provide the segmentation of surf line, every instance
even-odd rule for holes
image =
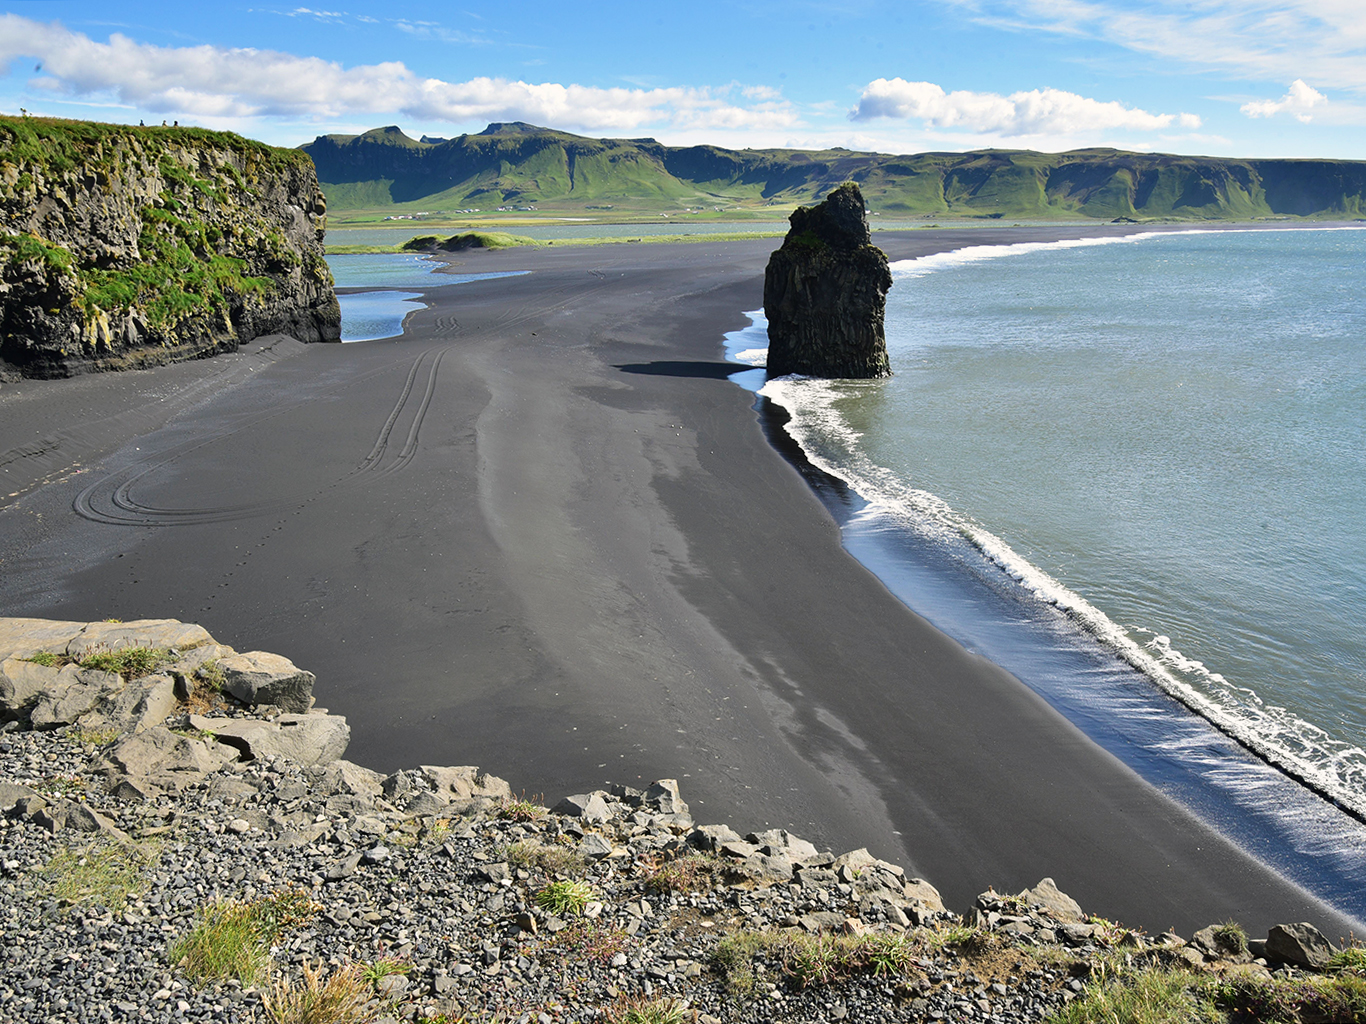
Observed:
[[[1101,610],[1013,550],[1004,540],[963,518],[937,496],[905,485],[889,472],[858,456],[856,436],[848,438],[847,462],[824,457],[812,434],[821,427],[847,434],[832,407],[834,397],[798,378],[767,379],[763,369],[767,343],[767,326],[762,309],[745,312],[752,325],[724,336],[727,360],[757,367],[730,375],[733,382],[784,409],[790,418],[784,428],[811,466],[848,487],[866,505],[851,517],[851,525],[881,516],[927,539],[954,534],[1031,596],[1054,609],[1164,693],[1245,750],[1359,822],[1366,823],[1366,752],[1335,740],[1313,723],[1298,719],[1273,732],[1258,728],[1258,722],[1212,699],[1167,669],[1164,660],[1176,665],[1195,664],[1160,638],[1143,648]],[[1052,250],[1144,241],[1163,237],[1213,233],[1201,228],[1106,237],[968,247],[892,263],[894,278],[911,278],[981,260]],[[1262,233],[1281,230],[1366,230],[1354,226],[1224,229],[1219,231]],[[1320,763],[1300,755],[1295,747],[1308,746],[1320,755]],[[865,566],[877,574],[876,564]]]

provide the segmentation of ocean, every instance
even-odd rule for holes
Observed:
[[[1168,231],[1116,238],[972,248],[895,263],[885,322],[894,377],[877,381],[771,380],[755,369],[732,378],[757,393],[767,420],[782,419],[809,461],[833,479],[822,495],[841,522],[845,545],[907,604],[968,647],[1012,671],[1105,748],[1245,847],[1324,898],[1361,917],[1366,908],[1366,651],[1366,334],[1366,229]],[[767,338],[761,310],[725,341],[732,359],[761,365]]]

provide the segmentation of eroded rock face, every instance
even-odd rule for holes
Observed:
[[[862,196],[856,184],[845,183],[830,193],[819,206],[798,208],[790,218],[791,228],[781,248],[772,253],[766,272],[764,302],[769,338],[768,370],[770,377],[793,373],[828,378],[870,378],[891,374],[885,343],[884,322],[885,298],[892,281],[885,254],[871,243]]]
[[[0,115],[0,376],[62,377],[94,370],[127,368],[225,353],[256,337],[285,333],[305,342],[340,340],[340,313],[322,248],[326,205],[310,159],[296,151],[275,149],[234,135],[197,129],[149,128]]]

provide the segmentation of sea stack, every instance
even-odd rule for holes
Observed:
[[[857,184],[848,181],[832,191],[818,206],[798,208],[790,217],[791,227],[782,246],[771,255],[766,271],[764,303],[769,339],[767,368],[770,376],[793,374],[830,378],[872,378],[891,374],[885,342],[884,322],[885,296],[892,282],[886,255],[871,242],[863,198]]]

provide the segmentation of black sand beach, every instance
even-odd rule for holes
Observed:
[[[989,886],[1015,892],[1049,875],[1088,911],[1156,931],[1237,919],[1256,935],[1278,921],[1314,921],[1335,939],[1360,928],[1243,854],[1099,749],[1012,676],[964,650],[905,608],[842,549],[835,525],[794,468],[765,441],[748,394],[727,381],[720,340],[762,302],[762,270],[775,241],[547,248],[463,255],[458,271],[531,270],[530,275],[433,289],[401,339],[344,346],[257,345],[235,356],[132,374],[1,387],[0,611],[69,619],[172,617],[198,622],[236,648],[277,651],[317,673],[319,701],[352,723],[350,759],[384,771],[416,764],[475,764],[550,798],[616,783],[677,776],[698,821],[726,821],[741,830],[780,826],[840,851],[861,845],[930,879],[956,911]],[[1133,229],[1089,227],[886,233],[874,237],[893,260],[970,244],[1044,240]]]

